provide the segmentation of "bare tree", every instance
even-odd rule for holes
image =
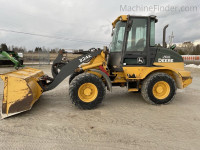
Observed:
[[[184,49],[185,54],[189,54],[188,55],[193,53],[194,48],[194,44],[193,43],[189,41],[190,42],[184,42],[182,45],[183,51]]]

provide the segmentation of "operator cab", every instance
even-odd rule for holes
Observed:
[[[110,48],[110,52],[108,61],[108,65],[112,72],[113,71],[122,71],[122,66],[151,66],[156,53],[155,40],[155,24],[157,21],[156,16],[119,16],[113,23],[113,31],[112,36],[113,36]]]

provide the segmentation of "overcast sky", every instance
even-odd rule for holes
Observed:
[[[15,31],[31,33],[45,35],[57,38],[63,38],[61,39],[57,39],[13,33],[11,32],[5,32],[0,30],[0,43],[7,43],[7,45],[25,46],[28,50],[37,47],[55,48],[76,49],[87,49],[93,47],[103,47],[103,45],[107,45],[111,40],[111,31],[112,27],[111,24],[117,16],[124,14],[137,15],[156,15],[158,19],[158,23],[156,25],[156,42],[161,44],[162,38],[162,29],[166,24],[170,24],[167,30],[168,36],[173,30],[175,38],[174,37],[174,42],[178,43],[186,41],[196,41],[200,40],[200,4],[199,0],[178,0],[174,1],[148,0],[103,0],[0,0],[0,29],[12,30]],[[177,9],[175,11],[172,7]]]

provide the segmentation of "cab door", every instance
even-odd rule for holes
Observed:
[[[124,66],[145,66],[147,65],[148,57],[148,52],[149,48],[148,44],[149,38],[148,29],[149,31],[148,24],[148,17],[144,17],[138,18],[140,17],[131,18],[130,16],[129,24],[131,21],[131,27],[129,31],[127,31],[127,36],[125,44],[123,51],[122,64]]]

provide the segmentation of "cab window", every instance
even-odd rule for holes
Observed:
[[[147,28],[147,19],[145,18],[134,18],[132,23],[132,27],[128,34],[127,47],[127,51],[144,51],[144,50],[146,46],[146,42]]]
[[[124,22],[119,21],[118,23],[117,21],[116,27],[114,29],[113,34],[113,38],[111,44],[110,51],[113,52],[121,52],[122,50],[123,43],[125,30],[126,23]]]

